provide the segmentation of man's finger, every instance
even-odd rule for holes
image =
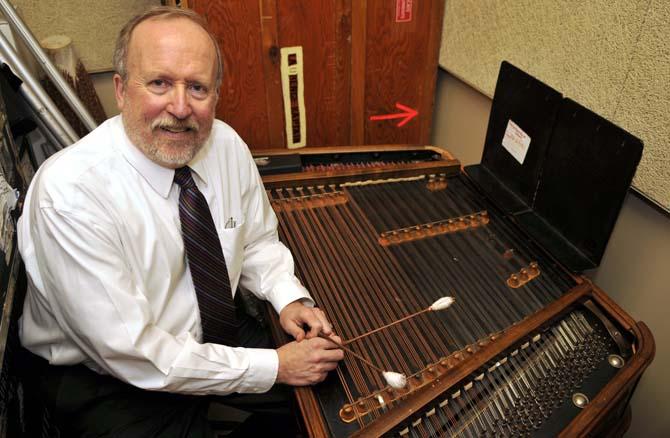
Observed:
[[[312,338],[316,337],[321,333],[322,329],[322,327],[320,323],[315,323],[313,324],[309,324],[310,328],[307,334],[306,335],[307,338]]]
[[[322,310],[318,308],[313,308],[314,312],[317,317],[320,321],[322,326],[321,331],[322,333],[326,335],[330,335],[332,332],[332,326],[328,320],[325,314]]]
[[[333,362],[324,362],[320,364],[319,368],[319,372],[327,374],[329,372],[337,368],[339,362],[335,361],[331,361]]]
[[[321,358],[321,363],[330,362],[334,363],[338,362],[344,358],[344,351],[340,349],[334,348],[336,349],[332,349],[324,350],[323,355]]]
[[[299,342],[305,337],[305,333],[303,329],[297,324],[293,322],[290,322],[285,329],[286,332],[292,336],[293,336],[296,341]]]
[[[305,311],[303,311],[301,316],[309,327],[309,332],[305,335],[309,339],[316,337],[322,331],[323,327],[321,320],[317,317],[317,313],[313,309],[305,308]]]
[[[344,352],[334,341],[332,337],[327,339],[323,338],[314,339],[312,342],[316,342],[313,345],[318,349],[322,350],[317,361],[322,362],[329,362],[342,360],[344,356]]]
[[[326,341],[324,348],[331,349],[339,349],[342,342],[341,338],[336,335],[332,334],[326,337],[324,336],[320,337]]]
[[[337,343],[338,344],[342,344],[343,341],[342,340],[340,336],[336,335],[333,333],[332,332],[329,336],[329,339],[331,339]]]

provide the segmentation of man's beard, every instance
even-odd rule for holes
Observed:
[[[199,139],[200,126],[192,119],[181,120],[171,117],[163,117],[153,121],[151,125],[151,133],[158,129],[172,130],[174,131],[185,130],[193,134],[192,138],[185,141],[180,141],[165,139],[153,138],[151,142],[146,145],[147,149],[145,152],[151,159],[170,166],[181,167],[190,162],[202,146],[204,139]]]
[[[133,143],[137,147],[152,161],[165,167],[176,168],[184,166],[192,160],[204,144],[211,128],[204,132],[196,121],[190,118],[181,120],[168,116],[159,117],[150,123],[148,133],[144,131],[149,122],[144,122],[141,126],[137,126],[136,119],[129,114],[129,120],[123,120],[128,136]],[[187,139],[177,140],[166,139],[154,134],[157,130],[178,131],[184,130],[190,134]]]

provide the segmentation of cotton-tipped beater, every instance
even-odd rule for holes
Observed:
[[[407,384],[407,379],[405,375],[401,373],[394,372],[388,371],[383,372],[383,376],[389,386],[395,389],[400,389],[404,388]]]
[[[366,358],[357,353],[356,352],[331,338],[325,335],[320,333],[319,337],[326,339],[353,356],[369,367],[378,371],[381,372],[388,385],[395,389],[400,389],[405,387],[407,383],[407,379],[405,375],[401,373],[389,371],[386,371],[375,365]]]
[[[432,304],[429,308],[431,311],[435,311],[444,310],[451,306],[455,301],[455,298],[454,298],[450,296],[446,296],[439,299]]]

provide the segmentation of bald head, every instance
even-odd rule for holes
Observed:
[[[183,18],[160,18],[146,20],[138,24],[132,33],[128,46],[126,61],[126,81],[137,79],[138,74],[144,76],[160,69],[162,73],[168,73],[172,76],[181,76],[185,74],[184,79],[199,83],[210,87],[212,92],[218,92],[216,81],[216,50],[207,32],[191,21]]]
[[[222,82],[223,70],[222,59],[219,46],[215,36],[209,30],[206,22],[203,17],[191,10],[165,6],[159,6],[151,8],[129,20],[119,33],[113,57],[113,62],[116,73],[125,81],[128,76],[128,61],[130,45],[135,29],[142,23],[146,21],[166,20],[177,19],[179,18],[188,20],[201,28],[208,36],[213,46],[215,53],[215,87],[218,92]]]

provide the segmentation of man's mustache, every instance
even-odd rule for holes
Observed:
[[[152,130],[157,128],[177,130],[183,129],[185,130],[187,129],[196,132],[199,130],[199,126],[197,122],[191,119],[187,119],[181,120],[173,118],[161,118],[153,121],[151,127]]]

